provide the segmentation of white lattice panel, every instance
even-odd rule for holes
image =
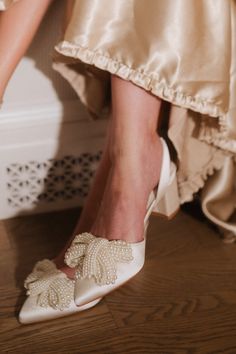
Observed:
[[[8,129],[1,129],[4,124],[0,124],[0,142],[1,136],[5,136],[4,144],[0,144],[0,192],[1,196],[0,207],[0,219],[6,218],[29,213],[36,213],[57,210],[82,205],[87,194],[101,155],[106,127],[106,121],[95,122],[83,121],[79,120],[72,122],[61,124],[60,120],[56,123],[54,116],[51,123],[47,122],[44,127],[30,124],[28,128],[26,122],[22,128],[15,129],[13,124],[8,125]],[[7,135],[17,135],[17,144],[10,138],[8,144],[6,143]],[[51,138],[46,134],[47,128],[53,132],[53,125],[55,134],[51,134]]]

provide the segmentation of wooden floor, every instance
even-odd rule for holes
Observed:
[[[73,210],[64,212],[20,218],[0,222],[0,244],[1,248],[0,269],[0,301],[1,307],[0,330],[0,353],[40,354],[55,353],[80,353],[125,354],[137,353],[184,354],[227,353],[236,354],[236,245],[225,245],[215,230],[203,220],[195,218],[185,211],[181,211],[172,221],[152,217],[149,229],[145,267],[134,279],[105,298],[94,308],[75,315],[43,323],[24,326],[18,323],[17,314],[24,299],[23,280],[37,260],[54,256],[72,230],[78,211]]]

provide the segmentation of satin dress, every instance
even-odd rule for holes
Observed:
[[[56,43],[53,67],[70,83],[94,120],[108,115],[111,103],[110,92],[110,74],[114,74],[145,89],[163,100],[162,121],[166,123],[167,137],[172,143],[175,149],[178,168],[177,174],[179,195],[181,204],[192,200],[196,192],[201,191],[202,208],[207,217],[220,226],[236,235],[236,225],[231,221],[236,205],[235,169],[236,137],[236,6],[235,0],[87,0],[74,0],[67,3],[69,8],[66,28],[60,41]],[[14,0],[0,1],[0,10],[8,7]]]

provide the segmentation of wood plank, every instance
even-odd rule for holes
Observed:
[[[4,226],[3,222],[0,222],[0,247],[1,251],[7,250],[11,248],[11,246],[9,238],[5,228],[5,224]]]

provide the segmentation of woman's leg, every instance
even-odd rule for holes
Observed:
[[[77,228],[77,233],[86,231],[110,239],[123,239],[129,242],[136,242],[143,239],[143,224],[148,197],[153,188],[157,185],[159,179],[162,156],[162,147],[160,139],[156,132],[161,103],[161,100],[144,90],[129,82],[112,75],[112,117],[110,123],[105,151],[87,201]],[[58,266],[72,278],[75,270],[63,265],[63,253],[55,260]],[[96,200],[96,206],[92,203]],[[95,212],[91,214],[92,208]],[[67,245],[68,247],[73,237]]]
[[[24,54],[31,42],[48,7],[53,0],[20,0],[20,1],[11,6],[8,10],[0,13],[0,90],[0,102],[2,98],[6,87],[18,63]]]
[[[161,103],[160,99],[141,88],[127,81],[121,79],[112,75],[112,116],[110,134],[110,144],[109,149],[111,162],[111,166],[106,187],[96,220],[91,229],[92,233],[97,236],[101,236],[111,239],[123,239],[130,242],[136,242],[143,239],[143,222],[146,211],[148,197],[153,188],[157,185],[159,179],[162,155],[162,147],[160,139],[156,132]]]

